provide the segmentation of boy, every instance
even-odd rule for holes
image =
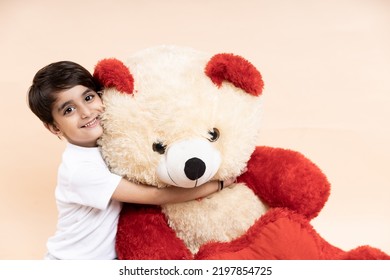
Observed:
[[[103,160],[97,145],[97,139],[103,134],[103,129],[100,123],[100,116],[103,111],[103,105],[99,93],[100,88],[98,84],[87,70],[74,62],[66,61],[61,61],[48,65],[37,72],[28,93],[29,107],[49,131],[60,138],[66,138],[67,144],[58,173],[58,180],[55,193],[59,215],[56,234],[47,241],[48,253],[46,259],[116,259],[115,242],[117,224],[122,202],[159,205],[169,203],[182,202],[206,196],[223,188],[223,182],[213,181],[196,188],[190,189],[171,187],[160,189],[153,187],[132,183],[115,174],[111,173]],[[232,184],[234,180],[230,179],[224,182],[226,187]]]

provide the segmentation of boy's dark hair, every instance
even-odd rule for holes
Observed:
[[[34,77],[32,84],[28,92],[28,100],[29,106],[33,113],[44,123],[49,124],[53,124],[52,109],[53,103],[55,102],[57,93],[61,91],[66,90],[78,85],[84,86],[96,92],[100,90],[100,85],[93,77],[90,72],[80,65],[70,61],[59,61],[48,65],[39,70]]]

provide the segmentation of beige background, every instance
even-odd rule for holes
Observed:
[[[0,0],[0,82],[1,88],[0,132],[0,259],[40,259],[44,255],[46,239],[55,231],[56,213],[54,194],[57,169],[65,143],[48,133],[26,105],[26,92],[36,71],[50,62],[61,60],[74,60],[92,71],[97,60],[107,57],[124,58],[135,51],[158,44],[173,44],[193,47],[210,53],[231,52],[242,55],[254,63],[261,71],[265,79],[263,132],[259,144],[289,148],[302,152],[320,166],[332,184],[331,198],[313,223],[317,231],[331,243],[347,250],[361,244],[370,244],[390,253],[390,140],[390,2],[386,0],[256,0],[196,0],[157,0],[153,1],[129,0],[86,1]]]

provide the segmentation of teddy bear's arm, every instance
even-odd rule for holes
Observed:
[[[238,182],[245,182],[256,194],[264,202],[271,207],[285,207],[293,210],[305,216],[310,219],[314,218],[322,208],[327,200],[330,193],[330,185],[327,179],[320,169],[313,163],[301,154],[294,151],[278,148],[259,146],[255,150],[250,159],[247,166],[249,170],[238,178]]]
[[[169,227],[161,211],[160,207],[156,206],[128,204],[124,204],[123,208],[119,219],[116,246],[119,259],[157,260],[170,259],[192,259],[193,257],[191,253],[180,239],[176,235],[174,231]]]

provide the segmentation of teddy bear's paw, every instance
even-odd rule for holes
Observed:
[[[283,207],[288,208],[306,216],[311,219],[318,215],[327,200],[330,193],[330,185],[326,177],[316,165],[304,156],[298,152],[286,149],[263,146],[257,146],[248,164],[248,171],[238,178],[238,182],[245,182],[265,203],[271,207]]]

